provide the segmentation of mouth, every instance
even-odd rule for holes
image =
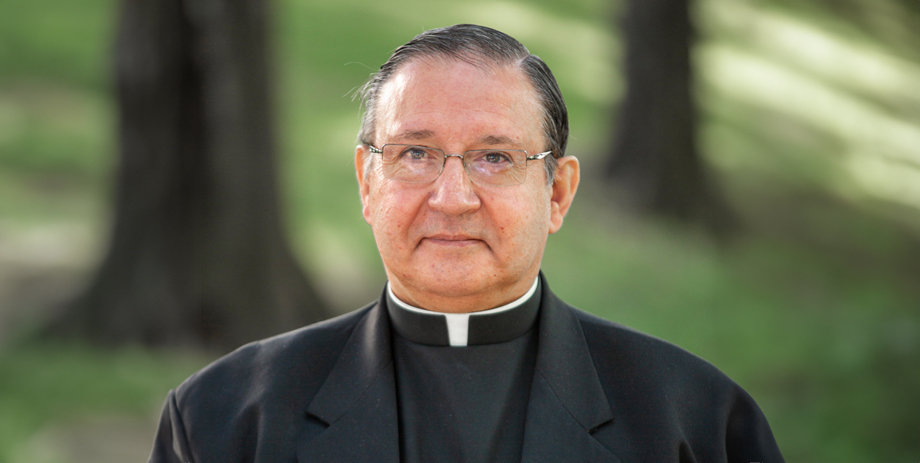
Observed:
[[[484,242],[482,240],[466,235],[437,234],[423,238],[423,241],[439,246],[458,247],[470,246],[482,243]]]

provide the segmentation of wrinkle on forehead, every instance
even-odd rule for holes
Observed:
[[[397,140],[401,140],[416,141],[429,139],[435,136],[434,131],[428,130],[406,130],[396,135],[395,137]]]
[[[408,130],[398,133],[395,137],[396,140],[405,141],[418,141],[427,140],[435,137],[435,133],[430,130]],[[476,141],[479,144],[489,146],[501,146],[514,145],[518,143],[510,137],[503,135],[484,135]]]
[[[428,127],[404,126],[399,118],[406,114],[397,114],[408,107],[412,108],[411,114],[416,116],[434,110],[440,110],[444,107],[429,108],[432,101],[443,105],[442,97],[448,97],[448,109],[495,112],[482,107],[475,98],[463,97],[469,91],[488,92],[490,88],[475,88],[481,85],[481,79],[460,80],[458,75],[474,72],[498,79],[497,84],[512,82],[521,85],[514,88],[514,92],[523,92],[523,98],[495,102],[528,120],[532,117],[542,138],[542,110],[536,90],[522,68],[504,64],[494,64],[487,66],[478,66],[463,60],[441,57],[419,57],[403,64],[381,88],[375,137],[379,143],[392,142],[380,136],[391,136],[398,140],[411,141],[427,140],[441,134],[435,134]],[[485,134],[478,139],[480,143],[490,146],[520,143],[524,140],[514,140],[504,134]],[[424,87],[420,82],[432,78],[442,79],[446,81],[438,94],[416,92],[415,88]],[[455,74],[450,75],[437,75],[436,71],[451,69]]]

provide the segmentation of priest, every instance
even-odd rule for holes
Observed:
[[[559,231],[579,184],[579,160],[565,154],[568,132],[567,109],[552,73],[543,61],[510,36],[486,27],[463,24],[424,32],[399,48],[362,89],[365,112],[354,158],[363,216],[372,229],[388,280],[379,300],[344,316],[244,346],[192,376],[167,396],[150,463],[330,462],[554,462],[783,462],[765,417],[750,396],[711,364],[673,345],[571,307],[554,295],[539,268],[549,234]]]

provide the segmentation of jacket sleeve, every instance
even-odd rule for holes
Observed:
[[[748,463],[752,462],[773,463],[785,463],[766,418],[751,396],[739,388],[729,413],[726,429],[726,449],[727,459],[729,463],[739,462]]]
[[[176,402],[175,391],[171,390],[168,395],[164,404],[159,425],[151,454],[148,463],[194,463],[189,447],[183,423]]]

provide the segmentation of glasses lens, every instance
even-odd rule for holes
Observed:
[[[464,157],[469,175],[474,183],[482,185],[497,186],[508,186],[522,183],[526,174],[526,152],[519,150],[476,150],[467,152]]]
[[[383,147],[382,158],[385,176],[391,179],[411,183],[428,183],[434,181],[438,176],[443,163],[443,152],[437,149],[412,145],[400,145],[388,144]]]
[[[387,178],[408,183],[429,183],[437,179],[444,164],[444,153],[439,149],[413,145],[387,144],[382,147],[381,156],[384,174]],[[526,151],[520,150],[489,149],[491,150],[475,150],[466,152],[463,157],[466,170],[472,182],[482,186],[509,186],[523,183],[526,173]]]

